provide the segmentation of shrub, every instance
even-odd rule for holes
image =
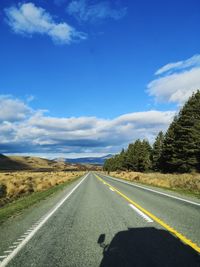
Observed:
[[[5,197],[7,193],[7,189],[6,185],[2,184],[0,184],[0,198],[1,198]]]

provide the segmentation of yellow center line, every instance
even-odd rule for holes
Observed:
[[[199,253],[200,253],[200,247],[196,244],[183,235],[173,228],[153,214],[141,206],[121,192],[116,188],[111,185],[97,175],[95,173],[96,178],[111,188],[122,197],[132,204],[147,215],[151,218],[156,222],[166,229],[171,233],[177,237],[183,242],[188,245],[192,248]]]

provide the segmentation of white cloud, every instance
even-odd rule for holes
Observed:
[[[17,153],[21,152],[54,153],[100,153],[117,152],[124,146],[138,138],[148,138],[152,141],[160,130],[165,130],[172,120],[175,113],[172,111],[160,112],[162,111],[150,111],[131,113],[120,116],[113,119],[105,119],[93,117],[61,118],[46,116],[45,113],[40,110],[33,110],[21,101],[17,99],[6,97],[8,98],[2,98],[4,109],[10,99],[12,106],[18,105],[20,103],[24,108],[19,117],[15,117],[17,113],[15,109],[10,109],[9,118],[5,117],[3,119],[0,123],[0,153]]]
[[[104,19],[110,18],[116,20],[120,19],[126,15],[127,9],[125,8],[114,8],[112,7],[110,2],[108,1],[100,1],[97,3],[92,2],[94,1],[84,0],[74,0],[69,3],[67,10],[68,14],[73,15],[77,20],[81,21],[86,22],[86,21],[93,22]]]
[[[121,116],[114,120],[118,123],[122,123],[125,122],[134,123],[138,125],[143,124],[153,126],[153,125],[164,124],[168,124],[170,119],[174,116],[174,112],[172,111],[167,111],[163,112],[161,111],[152,110],[144,112],[139,112],[126,114]]]
[[[148,91],[151,96],[154,96],[157,101],[162,102],[172,102],[177,103],[182,105],[196,90],[200,88],[200,55],[196,55],[186,60],[170,63],[164,66],[156,71],[156,75],[162,74],[163,75],[155,79],[148,84]]]
[[[51,15],[42,8],[37,6],[33,3],[29,2],[30,3],[21,3],[17,6],[12,6],[4,10],[5,11],[7,18],[6,20],[8,24],[12,29],[16,33],[30,36],[34,34],[38,34],[45,35],[49,36],[54,42],[64,44],[70,44],[73,40],[84,39],[86,38],[86,35],[82,33],[76,31],[75,29],[65,22],[56,23]]]
[[[24,102],[18,99],[15,99],[8,95],[0,95],[0,122],[3,121],[10,121],[10,122],[14,121],[18,121],[23,120],[28,116],[31,114],[31,108],[27,106]]]
[[[169,63],[165,65],[159,69],[157,70],[155,74],[158,75],[162,74],[168,71],[175,71],[179,70],[193,67],[200,66],[200,55],[197,54],[186,60],[170,63]]]

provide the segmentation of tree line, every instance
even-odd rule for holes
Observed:
[[[122,152],[106,160],[103,167],[105,171],[127,170],[143,172],[154,171],[168,173],[184,173],[196,171],[196,172],[200,172],[200,92],[199,90],[191,96],[180,111],[174,118],[165,134],[161,130],[158,134],[152,146],[148,140],[137,140],[133,143],[129,144],[127,149],[122,149]]]

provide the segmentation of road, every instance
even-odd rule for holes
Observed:
[[[114,180],[107,176],[100,174],[90,173],[68,186],[62,192],[28,209],[18,216],[10,219],[0,226],[0,266],[27,267],[33,266],[38,267],[49,266],[70,267],[81,266],[104,267],[155,266],[200,266],[199,250],[200,251],[200,203],[196,200],[189,202],[147,190],[123,183],[119,180]]]

